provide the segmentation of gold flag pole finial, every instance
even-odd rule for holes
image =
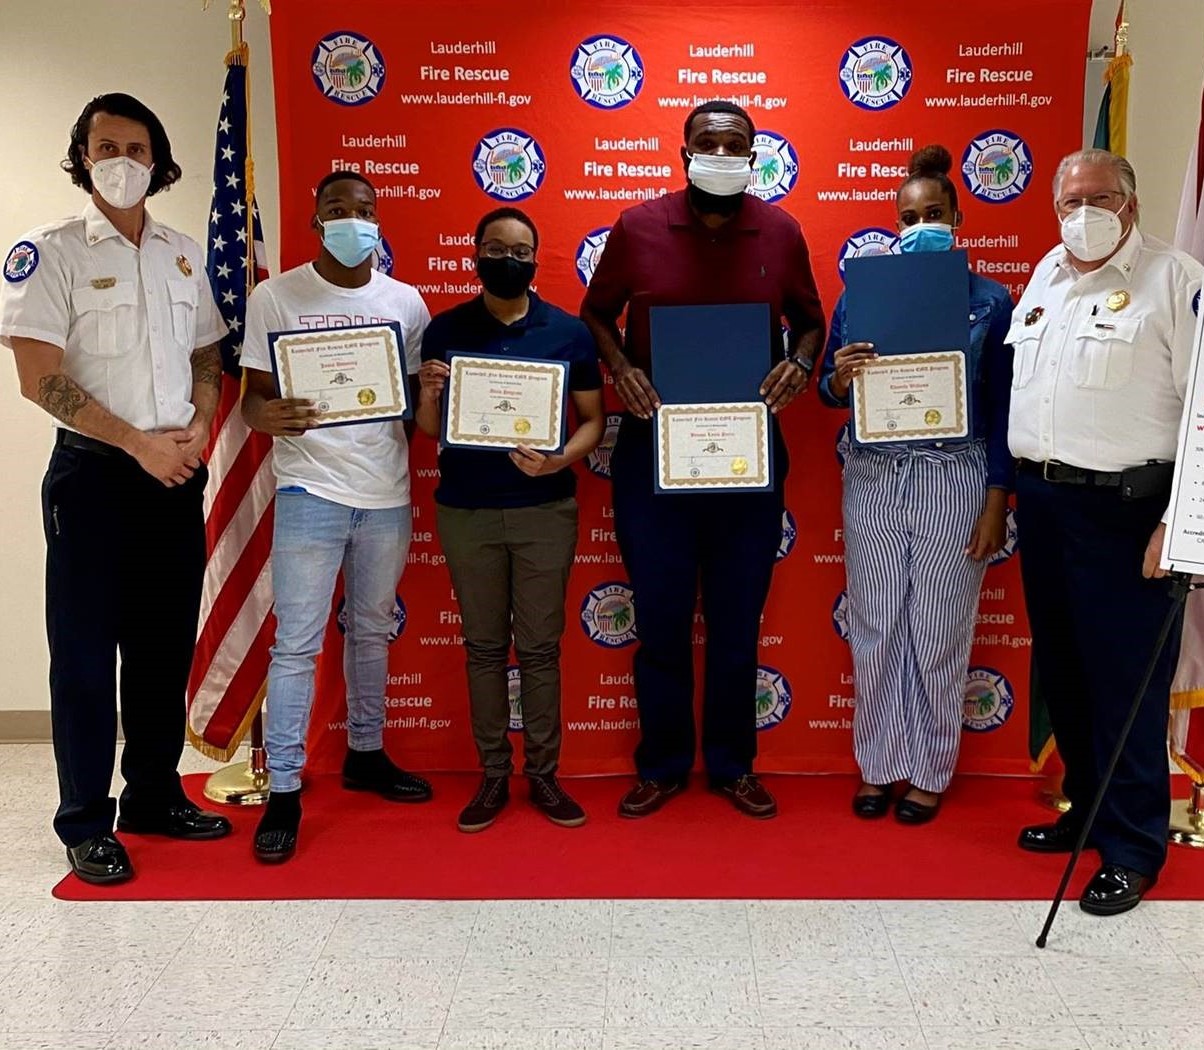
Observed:
[[[1127,20],[1127,6],[1122,0],[1119,17],[1116,27],[1114,39],[1116,57],[1124,56],[1127,52],[1128,42],[1128,33],[1130,24]]]

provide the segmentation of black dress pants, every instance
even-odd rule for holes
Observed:
[[[120,705],[125,742],[121,766],[126,785],[121,797],[122,813],[139,820],[184,799],[177,768],[185,737],[185,697],[195,641],[206,552],[202,498],[208,473],[203,466],[182,486],[167,488],[120,451],[101,452],[64,445],[60,436],[42,485],[43,524],[47,543],[46,620],[50,654],[51,715],[61,800],[53,824],[61,840],[70,847],[113,827],[116,805],[110,794],[117,731],[118,653],[120,657]]]

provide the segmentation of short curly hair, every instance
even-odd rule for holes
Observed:
[[[174,184],[182,176],[182,170],[172,155],[170,142],[163,124],[151,110],[136,98],[124,93],[106,93],[95,97],[86,105],[71,130],[68,154],[59,166],[71,176],[73,183],[91,194],[93,187],[89,172],[84,163],[92,117],[99,112],[132,120],[147,127],[150,140],[153,168],[147,196],[152,196]]]

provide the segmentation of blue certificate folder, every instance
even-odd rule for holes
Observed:
[[[957,350],[968,352],[970,343],[968,258],[964,250],[929,252],[851,258],[846,262],[845,279],[846,342],[871,342],[879,355],[913,354]]]
[[[760,386],[771,369],[771,340],[774,329],[768,303],[694,306],[650,306],[649,328],[653,385],[664,404],[713,404],[762,401]],[[765,488],[771,488],[774,475],[772,438],[769,447],[769,481]],[[654,457],[660,453],[659,425],[654,425]],[[657,472],[654,467],[654,486],[656,493],[663,493]],[[729,491],[712,485],[707,492]],[[738,491],[760,491],[743,485]],[[674,489],[673,494],[695,491]]]
[[[759,389],[770,369],[771,357],[770,339],[772,330],[768,303],[696,306],[652,306],[649,311],[653,386],[666,404],[696,404],[761,400]]]
[[[395,321],[383,321],[369,325],[341,326],[337,328],[309,329],[300,329],[268,332],[268,340],[273,374],[278,392],[283,392],[276,343],[285,336],[314,335],[337,332],[341,334],[354,334],[355,330],[364,328],[377,329],[386,327],[392,330],[397,350],[398,373],[405,400],[405,408],[400,415],[376,417],[368,422],[383,422],[394,419],[410,420],[413,416],[412,396],[405,358],[405,338],[400,323]],[[316,428],[357,425],[362,421],[352,420],[319,423]]]

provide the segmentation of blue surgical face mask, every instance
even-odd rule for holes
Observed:
[[[379,244],[381,236],[379,224],[370,221],[356,218],[330,220],[324,223],[319,220],[323,236],[323,244],[333,257],[345,267],[354,268],[367,259]]]
[[[924,223],[914,224],[904,229],[900,235],[900,250],[905,253],[922,252],[949,251],[954,247],[954,237],[952,225],[942,223]]]

